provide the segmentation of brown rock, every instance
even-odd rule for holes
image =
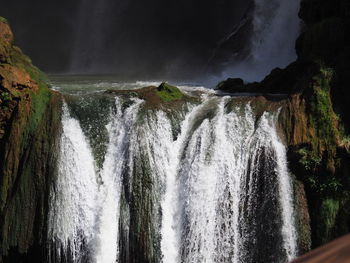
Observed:
[[[0,38],[5,40],[7,43],[12,44],[14,39],[13,34],[11,30],[9,25],[8,24],[4,22],[0,22]]]

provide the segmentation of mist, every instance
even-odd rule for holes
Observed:
[[[295,58],[294,43],[298,31],[289,16],[297,16],[297,9],[287,13],[282,13],[298,5],[299,1],[291,3],[286,0],[281,1],[251,0],[230,0],[210,1],[188,0],[158,0],[140,1],[132,0],[120,1],[109,0],[43,1],[33,1],[16,0],[3,3],[1,15],[8,18],[16,36],[15,42],[32,58],[34,63],[46,72],[53,74],[112,74],[121,79],[161,79],[190,80],[201,79],[206,81],[241,75],[247,80],[258,80],[275,66],[284,66]],[[259,2],[263,2],[273,10],[259,10]],[[287,38],[280,32],[292,26]],[[279,54],[273,54],[269,51],[279,49]],[[263,72],[257,73],[263,67]],[[281,10],[280,5],[285,5]]]

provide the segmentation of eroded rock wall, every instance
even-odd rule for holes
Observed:
[[[13,45],[13,35],[7,21],[1,17],[0,22],[0,262],[37,262],[44,261],[45,254],[44,247],[46,237],[45,233],[48,201],[48,189],[55,171],[55,154],[57,145],[56,141],[60,130],[60,112],[61,102],[60,95],[50,90],[46,83],[44,74],[32,64],[29,58],[23,54],[19,48]]]

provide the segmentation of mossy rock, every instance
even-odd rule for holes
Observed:
[[[124,98],[131,98],[135,97],[141,99],[145,101],[145,109],[162,109],[166,111],[172,111],[170,110],[181,108],[185,103],[190,102],[195,102],[199,100],[182,93],[177,87],[170,85],[166,83],[162,83],[159,87],[152,86],[146,87],[140,89],[130,90],[109,90],[105,93],[126,97]]]
[[[61,98],[59,94],[49,89],[45,74],[33,65],[29,57],[25,56],[20,49],[12,44],[12,32],[5,19],[0,18],[0,148],[0,217],[2,223],[0,227],[0,262],[13,262],[21,256],[30,258],[37,262],[43,262],[29,257],[30,250],[39,255],[42,248],[41,243],[46,234],[45,229],[47,220],[48,190],[55,174],[57,145],[61,126],[60,116],[61,112]]]
[[[5,18],[0,16],[0,21],[1,23],[5,23],[8,24],[8,20]]]
[[[184,94],[176,87],[166,83],[163,83],[157,88],[156,93],[162,100],[166,102],[170,102],[176,100],[182,99],[184,96]]]
[[[318,136],[313,141],[313,145],[314,149],[320,153],[325,150],[327,150],[334,153],[340,139],[340,134],[338,128],[338,118],[334,111],[330,93],[331,87],[331,83],[333,79],[334,75],[333,69],[321,66],[320,73],[313,78],[312,92],[309,101],[309,110],[311,123],[314,127]]]
[[[317,233],[320,238],[320,243],[323,244],[327,242],[332,239],[337,217],[339,211],[340,205],[338,200],[334,200],[334,199],[329,198],[324,200],[321,203],[319,214],[319,220],[317,229]]]

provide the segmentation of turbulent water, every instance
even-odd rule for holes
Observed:
[[[278,111],[258,113],[255,105],[239,98],[222,97],[201,88],[182,87],[183,91],[197,98],[174,108],[154,109],[147,107],[147,102],[136,98],[103,94],[104,89],[112,88],[116,89],[135,88],[148,83],[119,83],[105,80],[75,81],[60,80],[55,83],[56,88],[70,97],[63,106],[62,131],[57,180],[51,192],[51,199],[48,237],[50,241],[50,262],[163,262],[167,263],[194,262],[287,262],[297,256],[297,236],[294,221],[293,185],[288,170],[285,147],[279,137],[276,126]]]

